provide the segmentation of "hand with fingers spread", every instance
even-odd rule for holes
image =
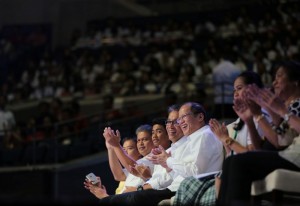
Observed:
[[[261,113],[261,109],[260,111],[258,107],[259,106],[267,111],[272,118],[273,123],[279,124],[281,120],[279,113],[285,114],[286,112],[286,106],[282,100],[274,93],[272,92],[270,88],[259,88],[255,85],[248,85],[246,92],[248,96],[244,98],[250,99],[255,102],[258,106],[257,107],[250,107],[250,109],[254,116],[258,117]]]
[[[155,153],[153,153],[146,158],[154,164],[158,164],[167,169],[167,171],[168,171],[172,170],[168,167],[166,162],[167,160],[171,155],[171,153],[166,152],[166,151],[160,144],[159,147],[153,152]]]
[[[252,99],[254,101],[259,105],[264,108],[274,109],[275,111],[282,108],[281,105],[283,103],[276,94],[272,92],[270,88],[259,88],[255,85],[248,85],[245,94],[246,95],[248,99]]]
[[[245,91],[242,95],[244,96],[241,96],[245,99],[251,99],[257,103],[258,105],[260,101],[260,95],[259,97],[258,93],[260,90],[260,88],[255,84],[250,84],[246,86]]]
[[[216,136],[223,144],[227,154],[229,154],[231,150],[231,148],[225,144],[226,140],[230,138],[228,132],[228,130],[224,122],[221,125],[217,120],[213,118],[209,120],[209,125],[212,131]]]
[[[261,114],[262,112],[261,106],[254,101],[250,99],[245,99],[245,102],[247,106],[250,111],[249,111],[252,115],[249,115],[248,118],[250,118],[250,116],[253,117],[251,116],[256,116]],[[245,121],[248,120],[247,118]]]
[[[262,96],[261,101],[261,102],[264,106],[270,110],[271,110],[276,113],[280,112],[284,114],[286,113],[287,109],[286,109],[288,105],[285,105],[284,101],[283,101],[275,94],[268,89],[261,89],[259,95]]]
[[[221,141],[226,138],[228,138],[228,131],[226,126],[224,122],[221,124],[215,119],[210,119],[209,121],[209,125],[212,131],[219,139]]]
[[[103,135],[107,144],[111,145],[112,147],[116,147],[120,145],[121,136],[119,130],[113,131],[110,127],[106,127],[104,130]]]
[[[252,121],[253,117],[253,115],[250,109],[250,106],[252,106],[254,110],[254,106],[256,106],[250,101],[248,101],[240,99],[236,99],[234,100],[233,109],[238,116],[245,122],[250,121]]]

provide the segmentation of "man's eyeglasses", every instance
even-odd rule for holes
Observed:
[[[187,113],[183,115],[182,116],[177,118],[177,124],[180,124],[181,123],[184,118],[185,120],[188,115],[194,115],[192,114],[194,113],[190,112],[188,113]]]
[[[171,125],[178,126],[177,119],[173,120],[166,120],[165,123],[167,125]]]

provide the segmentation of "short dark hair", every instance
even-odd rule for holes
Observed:
[[[247,85],[252,84],[256,84],[259,88],[263,88],[264,86],[264,85],[259,74],[253,71],[246,71],[242,72],[242,73],[238,75],[236,79],[240,77],[243,78],[245,84]]]
[[[162,117],[157,117],[159,118],[154,118],[152,121],[152,126],[156,124],[162,125],[165,126],[165,124],[166,118]]]
[[[174,104],[168,107],[168,114],[174,111],[179,111],[180,107],[180,105],[178,104]]]
[[[135,141],[133,142],[137,143],[137,138],[135,137],[124,137],[124,139],[123,137],[121,141],[122,145],[127,141]]]
[[[277,70],[281,67],[283,67],[287,74],[289,80],[292,81],[297,82],[299,86],[300,84],[300,62],[294,61],[282,61],[277,64],[276,69]]]
[[[246,85],[253,84],[257,85],[259,88],[263,88],[264,86],[264,85],[259,74],[257,72],[251,71],[245,71],[238,75],[236,79],[240,77],[240,79],[241,77]],[[238,122],[235,126],[234,129],[237,131],[241,130],[244,125],[244,121],[241,119],[240,118]]]
[[[208,122],[208,118],[206,112],[206,111],[203,106],[199,103],[195,102],[186,102],[188,103],[184,103],[184,105],[188,104],[190,105],[190,109],[193,114],[197,114],[202,113],[204,117],[204,121],[206,125]]]
[[[140,125],[136,130],[136,135],[141,132],[148,132],[151,136],[152,132],[152,126],[148,124],[143,124],[145,125]]]

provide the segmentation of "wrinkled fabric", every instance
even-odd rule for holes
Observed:
[[[174,200],[172,206],[188,206],[192,205],[203,206],[212,206],[216,205],[215,183],[215,179],[213,174],[205,177],[198,179],[194,177],[189,177],[182,181],[180,186],[174,198]]]

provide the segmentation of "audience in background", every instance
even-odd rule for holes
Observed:
[[[72,48],[63,48],[59,50],[44,50],[40,46],[34,57],[27,55],[23,58],[25,51],[19,51],[15,41],[12,45],[8,36],[2,41],[5,57],[17,56],[7,61],[25,60],[18,64],[22,68],[12,68],[4,82],[0,85],[2,93],[6,96],[9,104],[16,105],[32,100],[45,101],[44,97],[53,98],[70,98],[61,94],[64,89],[75,98],[83,98],[94,95],[101,97],[114,96],[123,96],[150,94],[168,94],[172,92],[182,101],[196,100],[201,103],[218,118],[227,118],[235,114],[226,114],[215,110],[209,99],[215,94],[211,88],[213,68],[217,65],[216,54],[221,53],[219,48],[226,48],[226,54],[233,54],[232,63],[242,71],[247,70],[256,71],[261,74],[264,82],[269,85],[274,66],[280,59],[299,59],[298,45],[296,36],[299,31],[297,24],[298,17],[297,13],[298,7],[295,7],[293,2],[266,4],[258,8],[244,7],[236,16],[220,10],[220,14],[211,19],[207,17],[200,21],[192,15],[181,21],[174,19],[170,22],[167,17],[160,17],[161,21],[157,22],[150,17],[149,22],[150,26],[146,28],[140,24],[138,19],[129,27],[122,24],[120,19],[111,20],[116,24],[121,23],[117,31],[110,24],[106,24],[105,20],[99,22],[102,26],[97,30],[89,27],[88,37],[84,31],[74,39]],[[107,126],[114,120],[125,116],[119,111],[115,111],[113,107],[104,117],[95,118],[99,121],[107,117]],[[25,125],[17,122],[22,134],[24,134]],[[87,43],[99,42],[91,48]],[[272,25],[267,23],[272,15]],[[105,40],[102,44],[98,44],[101,39]],[[16,65],[12,62],[6,66]],[[232,111],[230,108],[222,111]],[[284,35],[286,38],[277,38]],[[110,42],[106,41],[109,36]],[[103,51],[102,47],[108,48]],[[121,44],[123,50],[119,49]],[[164,34],[164,38],[159,38]],[[18,70],[18,74],[13,73]],[[37,124],[41,123],[38,119]]]
[[[237,67],[234,63],[233,56],[233,51],[228,50],[222,51],[218,48],[216,54],[217,58],[217,64],[212,70],[212,78],[214,89],[214,112],[213,116],[218,119],[224,117],[230,118],[234,118],[237,116],[232,109],[233,101],[233,83],[237,76],[241,73],[241,69]]]
[[[88,28],[89,32],[80,32],[72,46],[59,50],[38,52],[35,58],[26,56],[22,68],[18,68],[20,75],[11,74],[5,83],[1,85],[10,103],[22,102],[30,99],[39,100],[43,97],[64,97],[60,95],[62,87],[77,97],[81,97],[97,95],[103,96],[107,95],[126,96],[141,94],[173,92],[185,98],[191,98],[200,93],[199,80],[211,75],[217,63],[215,56],[221,47],[226,49],[225,53],[234,53],[234,58],[231,62],[243,71],[250,70],[260,73],[267,86],[270,82],[274,63],[281,59],[299,59],[298,43],[296,37],[299,32],[297,25],[298,17],[297,13],[298,7],[294,6],[295,2],[286,2],[267,5],[259,5],[260,9],[249,7],[243,8],[235,15],[227,11],[222,11],[213,18],[205,17],[202,21],[198,21],[198,15],[192,15],[181,21],[174,19],[170,21],[168,17],[160,17],[162,21],[156,22],[155,18],[149,17],[150,26],[146,28],[140,24],[138,17],[130,27],[123,24],[121,19],[109,19],[116,25],[120,24],[116,30],[104,20],[99,22],[99,27]],[[13,56],[16,50],[11,49],[7,52]],[[267,22],[272,16],[272,24],[267,24]],[[2,42],[10,43],[9,37]],[[41,92],[39,87],[43,87],[45,92]],[[22,51],[17,55],[26,55]],[[164,38],[158,37],[165,33]],[[89,45],[93,42],[97,45]],[[109,44],[107,38],[111,39]],[[102,39],[103,43],[98,44]],[[209,88],[204,89],[210,92]]]
[[[12,135],[13,131],[14,133],[13,129],[16,129],[16,122],[14,113],[6,107],[6,96],[0,94],[0,146],[2,147],[5,141],[6,141],[5,138],[7,138]],[[15,138],[20,138],[19,136]],[[17,132],[16,130],[15,132]]]

